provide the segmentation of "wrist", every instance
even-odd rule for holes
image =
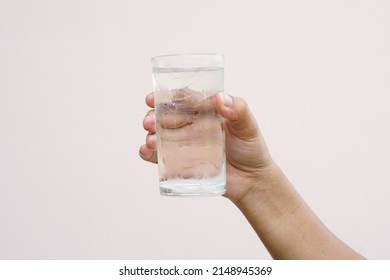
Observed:
[[[264,169],[248,185],[248,191],[238,200],[233,203],[242,211],[245,216],[250,216],[254,214],[259,217],[255,218],[260,222],[269,223],[275,223],[279,218],[283,220],[292,215],[296,214],[304,203],[302,199],[278,165],[273,163]]]
[[[243,178],[243,188],[246,190],[238,197],[235,200],[231,199],[234,204],[239,208],[244,207],[251,204],[255,201],[257,203],[262,200],[267,196],[271,195],[275,191],[275,187],[281,180],[285,178],[284,174],[276,163],[272,159],[268,163],[254,172],[251,173]]]

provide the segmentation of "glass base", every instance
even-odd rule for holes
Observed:
[[[174,181],[166,181],[160,182],[160,194],[166,196],[208,196],[221,195],[226,192],[226,184],[225,182],[217,184],[214,183],[208,184],[204,182],[200,183],[199,181],[187,180],[176,180]]]

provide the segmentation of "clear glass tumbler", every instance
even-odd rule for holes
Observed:
[[[224,91],[224,56],[220,54],[184,54],[176,55],[159,56],[152,58],[154,95],[155,99],[156,126],[158,157],[160,191],[161,195],[178,196],[202,196],[222,194],[225,192],[226,182],[225,139],[223,120],[216,110],[215,105],[216,93]]]

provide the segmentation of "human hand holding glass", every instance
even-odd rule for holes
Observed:
[[[216,97],[214,107],[225,120],[224,125],[225,126],[226,156],[227,183],[225,196],[234,202],[241,200],[247,193],[254,184],[257,184],[273,165],[273,163],[265,143],[261,135],[256,122],[249,109],[245,101],[241,98],[228,95],[220,92]],[[144,160],[157,163],[157,156],[156,145],[157,141],[156,132],[156,121],[154,107],[154,93],[146,95],[146,104],[152,108],[147,114],[143,121],[144,128],[148,133],[145,144],[140,147],[140,155]]]
[[[319,219],[301,197],[276,163],[272,160],[256,122],[243,98],[229,96],[220,92],[216,97],[215,102],[216,109],[224,119],[226,146],[226,171],[227,181],[225,197],[229,198],[241,211],[247,219],[271,255],[275,259],[365,259],[363,257],[335,236]],[[154,96],[152,92],[146,98],[146,103],[151,109],[143,120],[143,126],[148,132],[145,143],[140,148],[139,155],[146,161],[157,163],[155,125]]]

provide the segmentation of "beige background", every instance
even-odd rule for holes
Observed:
[[[273,155],[302,195],[318,215],[339,237],[368,258],[390,259],[390,182],[389,178],[390,138],[390,1],[380,1],[280,1],[183,1],[175,0],[153,1],[91,1],[30,1],[0,0],[0,259],[215,259],[266,259],[271,258],[237,208],[223,197],[195,199],[166,198],[159,195],[156,166],[143,162],[138,156],[138,149],[145,137],[141,122],[147,110],[143,98],[152,89],[150,57],[155,55],[188,52],[220,52],[226,55],[226,91],[247,100],[261,127]]]

